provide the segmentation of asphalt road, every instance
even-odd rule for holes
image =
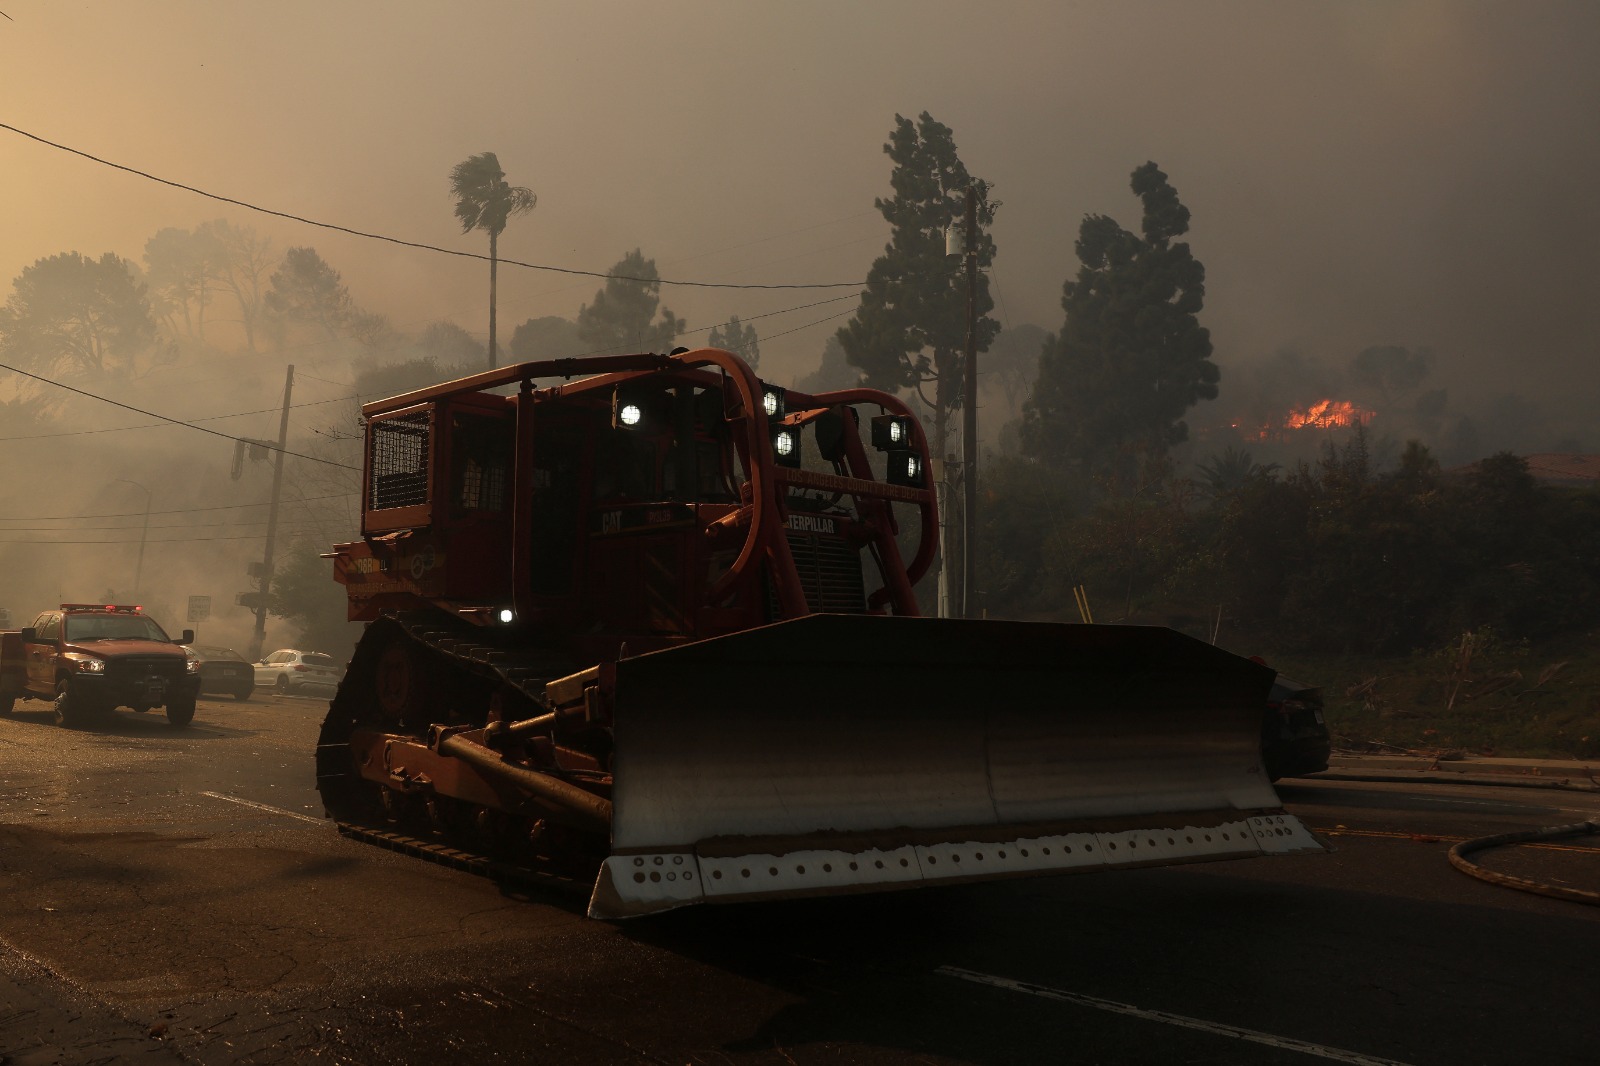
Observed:
[[[1307,780],[1281,784],[1285,804],[1335,844],[1335,854],[1115,872],[825,900],[696,908],[623,924],[586,920],[580,893],[510,898],[490,882],[342,839],[321,820],[310,757],[324,702],[260,696],[247,703],[205,700],[189,729],[126,712],[96,731],[60,730],[35,703],[0,721],[0,1063],[659,1063],[663,1064],[982,1063],[1593,1063],[1600,1060],[1600,1026],[1595,1021],[1600,909],[1488,885],[1452,870],[1445,857],[1452,840],[1600,817],[1600,794]],[[1492,852],[1483,863],[1544,882],[1600,888],[1600,850],[1575,842]]]

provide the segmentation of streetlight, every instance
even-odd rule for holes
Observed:
[[[118,477],[117,482],[130,484],[143,490],[146,496],[142,528],[136,567],[133,596],[133,600],[139,600],[142,572],[142,565],[145,552],[149,523],[152,492],[147,486],[132,480]]]

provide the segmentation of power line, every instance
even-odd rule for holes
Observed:
[[[376,234],[271,209],[167,179],[78,150],[1,122],[0,127],[39,143],[154,182],[260,213],[355,236],[453,256],[489,261],[489,256]],[[783,284],[721,283],[640,277],[560,267],[496,257],[500,264],[568,275],[688,287],[730,289],[764,290],[861,288],[861,281],[831,283]]]
[[[165,428],[167,421],[133,426],[96,429],[84,429],[51,433],[0,437],[0,441],[42,439],[66,436],[75,436],[158,428]],[[270,408],[194,419],[195,423],[250,416],[265,413],[278,413],[281,408]],[[294,405],[295,409],[341,402],[352,399],[359,399],[361,394],[352,395]]]
[[[8,526],[0,529],[0,533],[29,532],[71,533],[95,531],[137,531],[144,527],[138,523],[115,525],[49,526]],[[204,522],[186,522],[147,526],[150,531],[163,530],[234,528],[266,524],[267,518],[257,519],[243,519],[238,521]],[[132,519],[143,515],[130,515]]]
[[[844,296],[834,297],[806,304],[756,315],[741,319],[741,323],[745,324],[765,318],[857,298],[859,293],[852,293]],[[675,337],[685,337],[698,334],[708,334],[711,330],[727,324],[727,319],[710,325],[687,330]],[[606,349],[597,349],[582,353],[573,358],[580,358],[608,354],[625,345],[619,345]],[[766,338],[757,338],[769,340],[801,330],[819,323],[813,322],[796,328],[771,335]],[[818,321],[826,321],[854,312],[848,311]]]
[[[0,441],[38,439],[84,434],[92,434],[154,428],[167,424],[193,429],[239,443],[246,443],[276,451],[277,444],[226,434],[195,423],[265,413],[273,409],[207,417],[189,421],[174,418],[117,401],[0,362],[0,368],[119,408],[161,420],[158,424],[68,432],[0,437]],[[749,322],[856,298],[860,293],[851,293],[752,316],[742,321]],[[283,453],[356,473],[359,468],[334,461],[286,449]],[[853,313],[847,311],[771,335],[766,340],[775,339]],[[348,396],[296,405],[295,407],[308,407],[358,398],[363,394]],[[706,333],[724,323],[688,330],[684,335]],[[314,378],[325,383],[349,387],[346,383],[335,382]],[[13,129],[1,122],[0,128]],[[595,351],[584,355],[601,354]]]
[[[860,294],[852,293],[844,296],[835,297],[806,304],[751,316],[740,321],[746,323],[770,317],[838,302],[844,300],[854,299]],[[703,327],[688,331],[687,333],[709,332],[710,329],[726,324],[725,320],[708,327]]]
[[[352,383],[332,381],[332,380],[321,378],[303,371],[297,371],[297,377],[311,380],[346,388],[353,388],[356,386]],[[331,402],[329,401],[318,401],[321,402]]]
[[[53,385],[82,396],[104,402],[123,409],[236,442],[256,444],[274,451],[280,450],[275,443],[254,441],[224,433],[190,422],[173,418],[104,397],[1,363],[0,368],[48,384]],[[286,454],[346,470],[359,471],[359,468],[334,461],[285,449],[280,449]]]
[[[0,521],[69,521],[90,518],[135,517],[142,516],[145,512],[141,510],[133,512],[122,512],[67,516],[29,516],[0,518]],[[240,509],[250,507],[270,507],[270,502],[259,502],[212,506],[208,507],[150,511],[151,515],[191,514],[211,511]],[[334,499],[347,499],[358,494],[354,493],[340,493],[306,498],[296,502],[309,502]]]
[[[831,315],[779,333],[773,334],[761,340],[767,341],[816,326],[854,313],[853,311],[846,311]]]
[[[239,443],[244,443],[279,451],[277,444],[227,434],[196,424],[200,421],[211,421],[262,413],[270,409],[226,415],[210,416],[192,421],[177,419],[101,396],[0,362],[0,368],[58,388],[126,410],[162,420],[159,424],[70,432],[0,437],[0,441],[11,440],[44,439],[52,437],[158,428],[163,424],[185,427]],[[749,317],[748,322],[856,298],[857,293],[844,295]],[[354,472],[360,468],[284,448],[284,454]],[[770,335],[766,339],[770,341],[853,313],[846,311]],[[308,407],[358,398],[361,394],[349,396],[301,404],[294,407]],[[704,333],[724,323],[687,331],[684,335]],[[346,385],[328,380],[329,384]],[[0,123],[0,128],[12,128]]]
[[[138,537],[129,539],[73,540],[34,540],[24,539],[18,540],[0,539],[0,544],[53,546],[58,545],[102,545],[107,546],[132,545],[142,543]],[[265,541],[266,533],[251,535],[212,537],[149,539],[143,542],[150,545],[161,544],[179,544],[203,542],[244,541]],[[287,536],[302,536],[307,531],[298,531]],[[359,534],[352,534],[352,539],[356,538]]]
[[[162,419],[162,422],[143,425],[25,435],[0,436],[0,441],[26,440],[130,431],[162,427],[169,424],[197,429],[237,441],[242,439],[206,429],[192,423],[278,412],[279,408],[264,409],[198,418],[188,422],[146,411],[1,364],[0,369],[9,369],[19,374],[133,411]],[[857,292],[751,316],[740,320],[745,323],[856,298]],[[293,405],[294,409],[337,403],[352,399],[360,399],[368,394],[356,393],[351,395]],[[355,470],[353,467],[286,450],[286,454],[308,458],[344,469]],[[684,336],[706,333],[724,323],[718,323],[685,331]],[[337,382],[303,373],[306,378],[343,387],[351,387],[349,383]],[[770,335],[769,340],[818,324],[814,322],[794,329]],[[265,445],[276,451],[276,445],[269,442]],[[836,315],[818,321],[826,321],[842,316]],[[597,350],[583,355],[603,354]]]

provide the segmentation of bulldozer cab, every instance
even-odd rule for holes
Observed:
[[[557,364],[526,364],[368,405],[363,543],[338,546],[338,576],[350,588],[352,617],[369,619],[406,601],[449,602],[459,612],[511,617],[536,629],[592,631],[641,651],[818,612],[916,614],[912,585],[932,561],[937,520],[925,442],[910,412],[893,396],[868,390],[810,396],[763,384],[735,356],[705,348],[673,357],[641,356],[599,361],[627,368],[544,389],[533,385]],[[909,566],[899,550],[902,521],[912,525],[920,539]]]

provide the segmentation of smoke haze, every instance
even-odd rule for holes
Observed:
[[[1286,349],[1331,374],[1373,344],[1430,349],[1453,410],[1479,408],[1480,442],[1496,408],[1599,449],[1592,418],[1600,382],[1591,365],[1599,347],[1600,7],[1583,0],[1490,5],[1419,1],[1386,3],[841,2],[422,3],[405,0],[255,4],[6,1],[0,27],[0,123],[180,183],[313,220],[484,255],[483,233],[461,234],[447,189],[450,168],[473,153],[495,151],[511,183],[533,188],[539,205],[501,235],[501,257],[600,273],[636,247],[669,279],[768,284],[860,281],[889,236],[871,201],[889,194],[885,142],[895,115],[926,111],[951,128],[968,170],[996,184],[996,315],[1004,325],[1060,329],[1060,285],[1077,267],[1072,247],[1083,215],[1101,212],[1137,229],[1129,172],[1148,159],[1159,163],[1194,216],[1188,240],[1207,269],[1207,305],[1224,401]],[[341,274],[356,303],[410,334],[444,320],[486,337],[487,264],[293,223],[173,189],[0,130],[8,209],[0,230],[0,285],[40,258],[68,251],[138,259],[155,232],[223,217],[272,239],[274,250],[311,245]],[[231,502],[228,491],[265,499],[263,478],[229,480],[230,442],[172,428],[82,436],[71,444],[81,483],[20,473],[57,438],[1,441],[11,471],[0,491],[8,515],[141,512],[142,457],[175,454],[152,509]],[[787,311],[851,292],[662,288],[662,303],[688,320],[690,344],[733,314],[759,328],[763,374],[791,380],[812,372],[853,299]],[[349,362],[306,350],[166,370],[140,405],[184,419],[276,408],[289,361],[330,383],[305,381],[297,403],[348,396]],[[500,341],[530,317],[574,317],[601,281],[509,266],[500,271]],[[101,588],[49,589],[53,576],[0,592],[15,615]],[[101,429],[150,421],[88,400],[70,403],[74,429]],[[172,580],[197,561],[150,548],[145,584]],[[229,604],[251,542],[206,589]],[[276,415],[217,424],[227,433],[275,437]],[[316,408],[295,414],[296,438],[336,421]],[[98,584],[127,587],[127,561],[120,554]],[[1501,446],[1537,450],[1547,443],[1493,438]],[[1199,408],[1189,423],[1227,422]]]

